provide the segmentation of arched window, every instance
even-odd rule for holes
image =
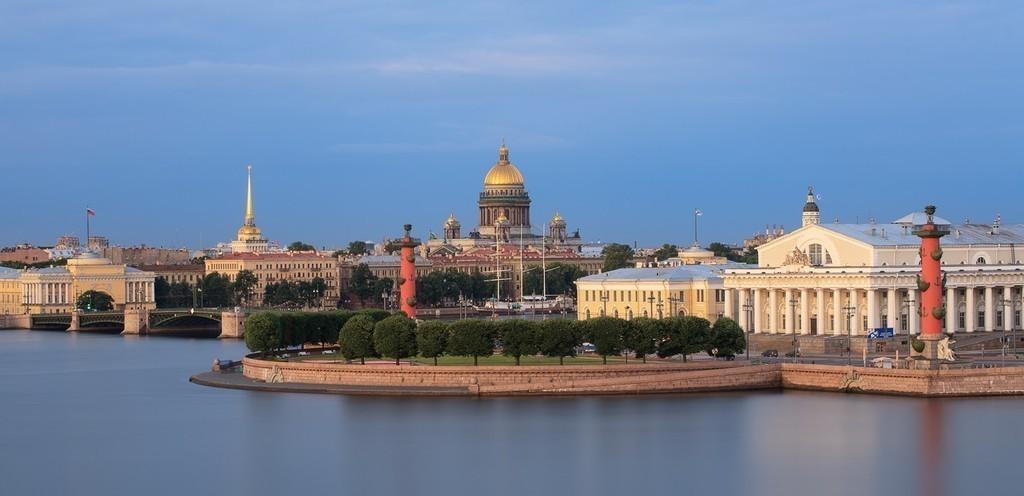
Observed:
[[[982,265],[986,264],[986,261],[984,257],[978,257],[975,264]]]
[[[815,243],[809,245],[808,250],[808,255],[810,264],[814,266],[818,266],[822,265],[823,259],[822,254],[823,256],[822,245]]]

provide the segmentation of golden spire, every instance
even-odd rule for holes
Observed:
[[[245,213],[244,225],[251,226],[255,225],[254,218],[253,204],[252,183],[251,175],[252,166],[250,163],[247,167],[248,176],[247,183],[246,210]]]

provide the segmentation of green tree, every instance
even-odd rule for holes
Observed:
[[[461,356],[472,356],[474,360],[474,365],[478,365],[478,357],[493,355],[495,336],[495,328],[490,322],[478,319],[464,319],[454,322],[450,327],[450,333],[447,352],[452,355]]]
[[[539,351],[547,357],[559,357],[560,365],[564,365],[564,356],[575,356],[577,347],[581,344],[582,340],[577,328],[572,321],[565,319],[548,319],[540,323],[538,331],[539,336],[538,343]]]
[[[705,347],[705,351],[710,355],[718,357],[724,357],[733,356],[743,351],[746,345],[744,332],[736,321],[727,317],[720,317],[711,327],[710,332]]]
[[[547,280],[547,295],[575,295],[575,281],[587,274],[577,266],[568,264],[554,263],[548,265]],[[540,266],[532,266],[526,273],[524,280],[524,289],[526,294],[539,295],[544,293],[543,285],[544,281]]]
[[[154,281],[154,298],[157,308],[171,308],[170,289],[170,285],[164,277],[156,277]]]
[[[310,307],[315,306],[320,306],[321,303],[325,295],[327,288],[326,281],[321,277],[317,276],[312,279],[309,284],[310,297],[308,301]]]
[[[368,249],[366,241],[351,241],[348,246],[347,250],[350,255],[357,256],[364,255],[368,253]]]
[[[258,281],[257,277],[251,270],[241,270],[236,276],[233,286],[234,293],[236,302],[240,305],[244,305],[249,304]]]
[[[76,307],[81,310],[94,311],[109,311],[113,309],[113,298],[108,294],[101,291],[89,290],[80,294],[76,303]]]
[[[444,354],[447,346],[449,331],[449,327],[446,322],[437,320],[419,322],[416,331],[416,340],[419,353],[426,358],[432,358],[436,367],[438,357]]]
[[[389,278],[385,277],[374,280],[372,287],[372,295],[374,299],[383,303],[383,299],[385,294],[389,299],[394,289],[394,281]]]
[[[226,307],[231,305],[231,283],[228,277],[217,272],[213,272],[206,275],[202,281],[202,290],[205,306],[210,307]]]
[[[353,269],[349,283],[349,290],[359,298],[362,303],[373,294],[374,290],[373,284],[376,279],[366,263],[356,265]]]
[[[703,351],[707,342],[710,324],[706,319],[693,316],[683,316],[679,317],[671,317],[661,320],[665,328],[665,339],[659,343],[657,354],[662,358],[681,354],[686,362],[688,355]]]
[[[656,250],[653,254],[656,260],[661,261],[668,260],[666,259],[678,256],[678,248],[676,245],[667,243],[662,245],[662,247]]]
[[[664,327],[661,321],[651,318],[639,317],[630,321],[630,330],[626,347],[632,350],[637,358],[641,358],[645,364],[647,355],[657,352],[657,345],[663,338],[665,334]]]
[[[607,357],[611,355],[617,355],[621,354],[624,344],[624,339],[629,323],[625,320],[613,317],[598,317],[585,321],[585,325],[588,339],[594,344],[597,353],[602,356],[603,363],[607,364]]]
[[[416,355],[417,351],[416,347],[415,322],[400,313],[389,317],[377,323],[374,328],[373,337],[374,349],[383,356],[395,358],[396,365],[400,365],[400,359]]]
[[[245,319],[244,328],[244,337],[247,348],[253,352],[261,352],[266,356],[271,352],[281,347],[280,326],[279,320],[275,314],[270,312],[258,312]]]
[[[342,326],[338,336],[338,343],[341,354],[347,359],[351,360],[356,358],[360,358],[360,363],[365,364],[365,358],[377,356],[374,346],[374,332],[376,323],[370,316],[363,314],[357,314],[348,319]]]
[[[317,251],[313,245],[307,244],[301,241],[295,241],[288,245],[287,250],[290,251],[296,252]]]
[[[198,288],[183,281],[170,284],[169,291],[169,302],[171,307],[178,308],[192,307],[200,304]]]
[[[497,322],[498,331],[502,345],[502,353],[507,356],[512,356],[515,361],[515,365],[520,365],[521,356],[537,354],[539,348],[537,328],[536,324],[530,321],[523,319],[510,319]]]
[[[605,246],[602,250],[602,254],[604,258],[603,271],[606,272],[631,266],[631,260],[634,256],[634,250],[629,245],[612,243]]]

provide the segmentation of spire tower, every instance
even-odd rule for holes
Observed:
[[[255,224],[254,218],[252,184],[252,166],[250,163],[247,167],[247,174],[248,172],[247,183],[246,208],[245,212],[244,225],[249,226],[254,226]]]
[[[820,213],[812,187],[810,185],[808,188],[806,200],[803,210],[802,217],[802,226],[806,226],[814,224],[819,224],[820,220]]]

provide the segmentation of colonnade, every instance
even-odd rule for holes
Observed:
[[[144,303],[154,301],[154,283],[146,281],[127,281],[126,286],[125,303]]]
[[[920,333],[917,287],[859,288],[836,288],[784,287],[780,288],[726,288],[724,315],[737,321],[743,328],[753,332],[778,334],[865,335],[875,329],[891,328],[895,334]],[[993,331],[1021,329],[1022,308],[1024,308],[1024,286],[986,286],[947,287],[945,298],[946,311],[944,328],[960,332]]]
[[[23,290],[24,304],[36,305],[43,304],[66,304],[70,303],[70,298],[71,284],[64,282],[36,282],[23,284]]]

